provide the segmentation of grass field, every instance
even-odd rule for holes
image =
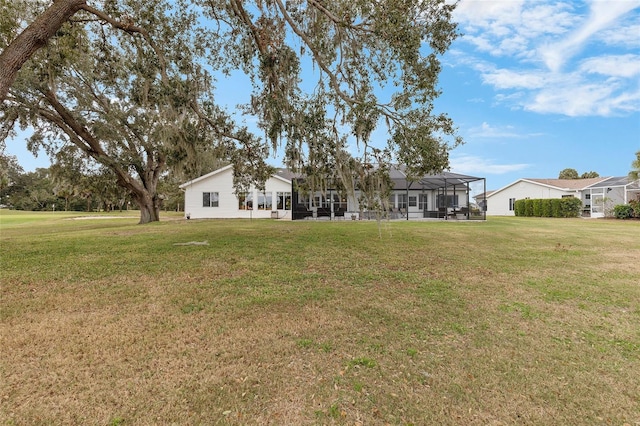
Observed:
[[[3,424],[126,425],[169,424],[274,425],[468,425],[472,424],[581,425],[640,425],[640,222],[569,219],[492,218],[485,222],[394,222],[378,225],[374,222],[189,221],[173,219],[140,227],[137,215],[111,214],[100,220],[77,220],[80,214],[0,212],[1,295],[0,330],[0,420]]]

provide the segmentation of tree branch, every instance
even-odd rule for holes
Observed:
[[[151,36],[144,28],[134,25],[133,21],[129,18],[122,22],[114,19],[105,13],[97,9],[90,6],[85,3],[81,8],[89,13],[94,15],[116,28],[124,31],[130,34],[139,33],[154,51],[160,62],[162,81],[166,82],[168,78],[166,72],[166,60],[161,50],[154,42]]]
[[[0,102],[4,101],[8,91],[15,80],[18,72],[27,60],[51,38],[65,22],[86,4],[86,0],[60,0],[54,2],[8,45],[0,55]]]
[[[82,124],[75,120],[71,113],[58,101],[56,95],[50,90],[42,90],[41,92],[46,100],[56,112],[57,116],[41,109],[40,114],[50,120],[64,131],[70,138],[73,143],[100,163],[105,165],[112,169],[123,183],[130,189],[139,193],[143,192],[138,183],[110,157],[103,149],[99,142]]]
[[[281,0],[275,0],[284,18],[294,33],[300,37],[304,43],[308,46],[312,53],[318,66],[329,76],[331,86],[342,100],[353,105],[363,105],[364,102],[352,97],[340,88],[340,84],[336,75],[321,59],[320,53],[315,48],[312,42],[302,30],[298,27],[290,16]],[[390,110],[388,105],[375,103],[381,113],[386,116],[394,122],[399,122],[398,114],[394,111]],[[310,3],[317,7],[327,16],[332,20],[337,19],[334,15],[326,15],[330,12],[317,2],[312,0]],[[336,23],[343,23],[343,21],[337,20]]]

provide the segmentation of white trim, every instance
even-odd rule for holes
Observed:
[[[208,178],[215,175],[227,170],[233,167],[233,165],[231,164],[221,168],[204,175],[187,182],[183,184],[179,185],[179,188],[185,188],[190,185],[192,185]]]
[[[233,167],[233,163],[228,165],[221,168],[199,177],[178,186],[182,189],[199,182],[207,179],[210,177],[223,172]],[[278,179],[286,183],[291,184],[292,182],[286,178],[279,176],[276,172],[270,176],[273,178]]]

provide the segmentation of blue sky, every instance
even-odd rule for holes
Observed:
[[[456,40],[444,58],[440,84],[443,93],[436,103],[437,109],[448,113],[457,124],[466,143],[451,152],[451,171],[487,178],[487,189],[498,189],[520,178],[555,178],[563,168],[574,168],[580,173],[595,171],[602,176],[622,176],[629,172],[636,151],[640,150],[640,0],[575,1],[508,0],[460,0],[455,16],[463,36]],[[7,142],[7,153],[17,156],[25,171],[50,165],[44,153],[36,159],[28,152],[22,139]]]
[[[575,168],[580,174],[594,170],[602,176],[624,176],[630,171],[635,152],[640,150],[640,0],[583,1],[489,0],[461,0],[454,16],[463,34],[445,56],[441,84],[443,94],[437,105],[455,120],[466,143],[451,152],[452,171],[486,177],[488,189],[498,189],[520,178],[556,178],[563,168]]]

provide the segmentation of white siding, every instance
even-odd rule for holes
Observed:
[[[271,192],[272,202],[272,208],[268,210],[257,210],[258,191],[252,187],[249,192],[253,193],[253,210],[241,210],[233,186],[233,171],[231,167],[225,167],[203,178],[195,180],[184,185],[185,195],[185,216],[189,215],[191,219],[208,218],[271,218],[271,212],[276,211],[277,203],[276,196],[277,192],[287,192],[291,193],[292,187],[290,182],[272,176],[265,184],[265,192]],[[203,207],[203,192],[217,192],[219,196],[219,207]],[[279,210],[278,217],[291,219],[291,211]]]
[[[539,199],[562,198],[563,195],[571,195],[581,197],[580,193],[576,191],[565,191],[545,185],[520,180],[502,189],[491,194],[487,198],[487,215],[494,216],[514,216],[515,212],[509,209],[510,204],[509,199],[519,200],[528,198],[533,199]]]

